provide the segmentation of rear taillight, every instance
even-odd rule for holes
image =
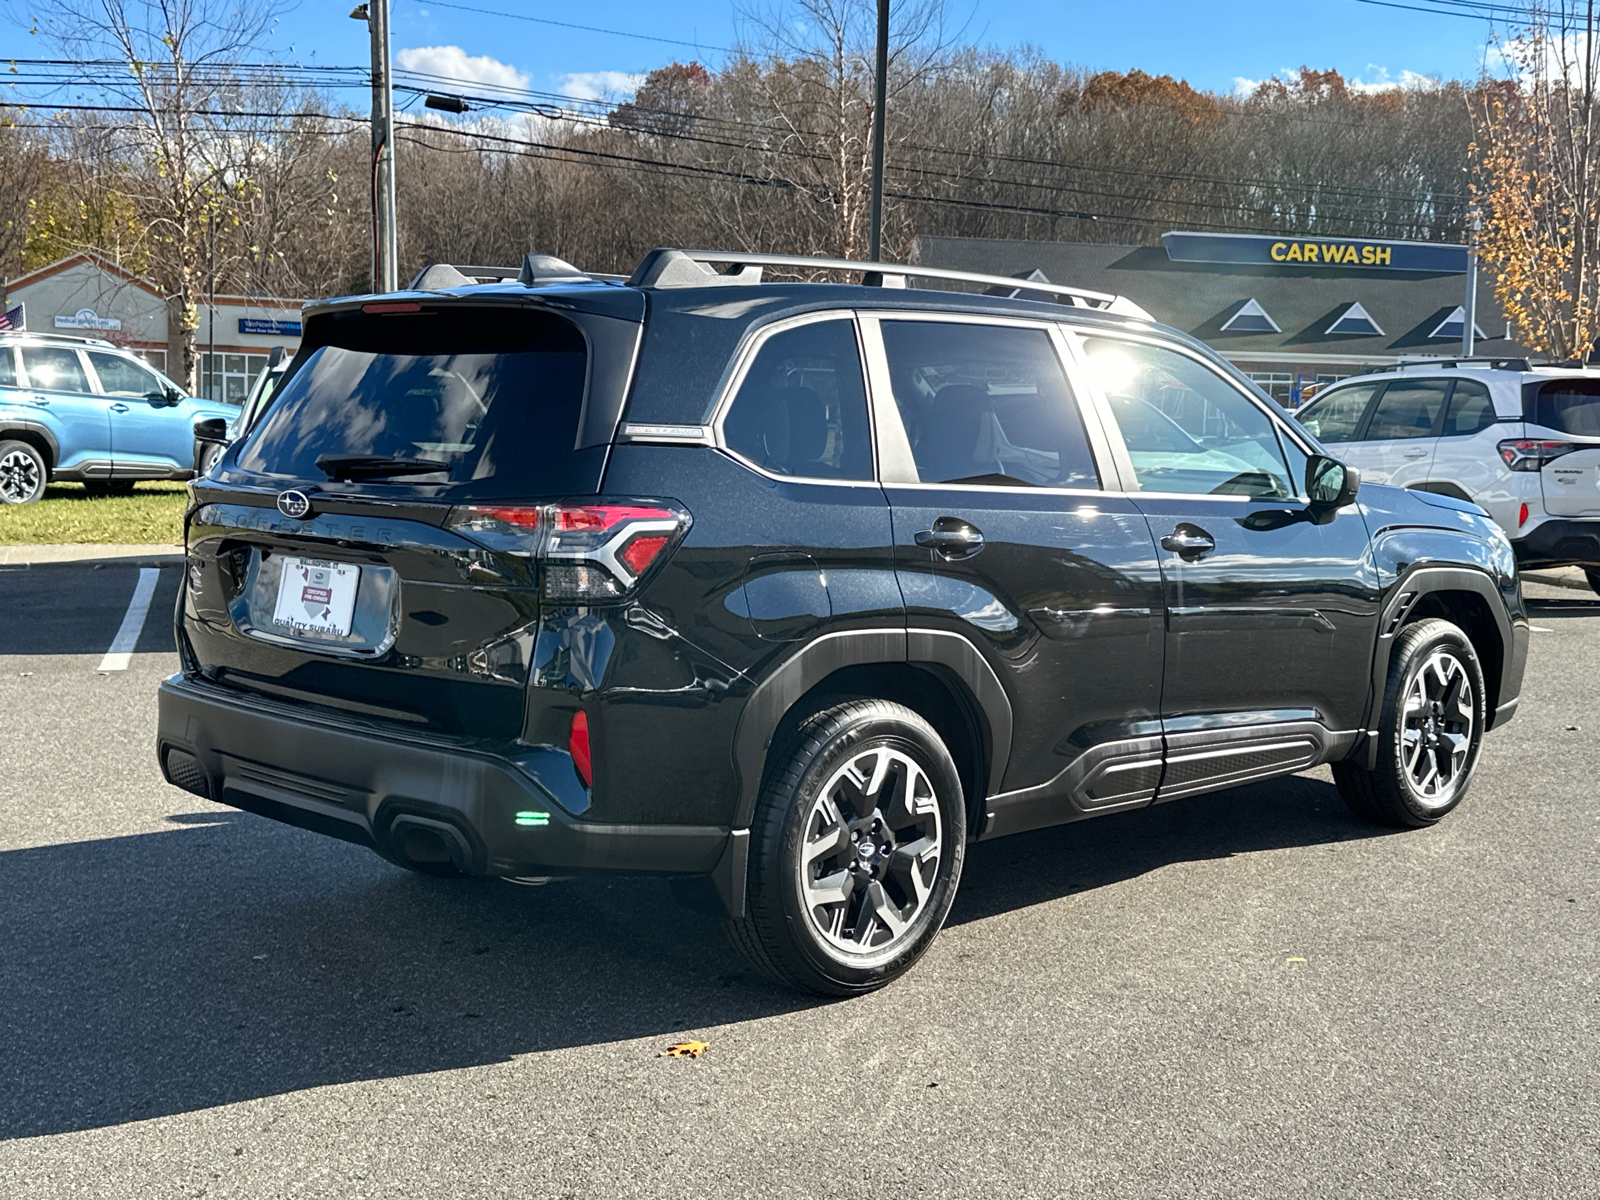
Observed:
[[[604,602],[626,597],[654,565],[663,559],[690,526],[689,514],[680,508],[658,503],[629,501],[604,503],[565,503],[530,506],[471,506],[454,509],[446,523],[450,529],[489,549],[540,561],[543,597],[551,602],[582,603]]]
[[[1535,472],[1556,459],[1578,448],[1573,443],[1531,439],[1514,439],[1498,442],[1499,453],[1509,468],[1514,471]]]
[[[586,788],[592,786],[592,762],[588,724],[586,713],[580,710],[573,717],[569,735],[569,749],[576,772]]]

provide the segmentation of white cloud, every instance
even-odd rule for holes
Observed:
[[[1376,64],[1368,64],[1366,80],[1352,79],[1348,81],[1349,88],[1356,93],[1371,94],[1398,90],[1417,91],[1431,90],[1440,86],[1438,78],[1409,70],[1401,70],[1397,77],[1392,77],[1387,69]]]
[[[630,98],[646,78],[645,73],[630,73],[617,71],[574,72],[562,76],[558,86],[562,94],[580,100],[604,100]]]
[[[514,89],[527,89],[529,76],[513,67],[490,56],[469,56],[460,46],[448,45],[400,49],[396,55],[397,64],[402,69],[444,77],[464,84]]]

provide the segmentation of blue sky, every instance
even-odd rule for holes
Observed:
[[[1208,4],[1163,0],[966,0],[951,7],[967,23],[968,39],[1003,48],[1029,41],[1057,61],[1099,69],[1139,69],[1181,77],[1200,87],[1227,92],[1241,79],[1258,80],[1297,66],[1334,67],[1350,78],[1381,86],[1416,75],[1462,78],[1476,75],[1490,30],[1485,22],[1340,0],[1216,0]],[[422,0],[394,0],[393,43],[403,65],[582,96],[627,90],[629,78],[675,58],[720,62],[719,51],[681,46],[470,12]],[[470,7],[674,39],[710,47],[729,46],[738,36],[739,18],[732,0],[621,0],[584,4],[547,0],[461,0]],[[302,0],[282,21],[278,48],[297,61],[339,65],[364,62],[367,56],[366,26],[345,17],[354,0]]]

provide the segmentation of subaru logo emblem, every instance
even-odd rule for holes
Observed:
[[[311,515],[311,503],[309,498],[304,492],[297,490],[289,490],[279,494],[276,501],[278,509],[286,516],[296,519],[303,519]]]

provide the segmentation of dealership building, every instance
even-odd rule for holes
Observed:
[[[169,376],[181,370],[180,345],[168,301],[157,286],[96,254],[85,252],[72,255],[5,282],[4,309],[23,305],[25,326],[29,331],[99,337],[134,351]],[[242,400],[273,347],[298,348],[301,330],[301,300],[220,294],[200,306],[197,342],[201,354],[202,392],[214,399]]]
[[[910,260],[925,266],[1030,278],[1126,296],[1158,319],[1207,343],[1284,403],[1296,390],[1416,358],[1460,356],[1469,262],[1466,246],[1375,239],[1280,236],[1173,231],[1163,235],[1159,247],[924,236],[915,240]],[[1526,358],[1530,353],[1519,344],[1481,273],[1476,288],[1475,355]]]

